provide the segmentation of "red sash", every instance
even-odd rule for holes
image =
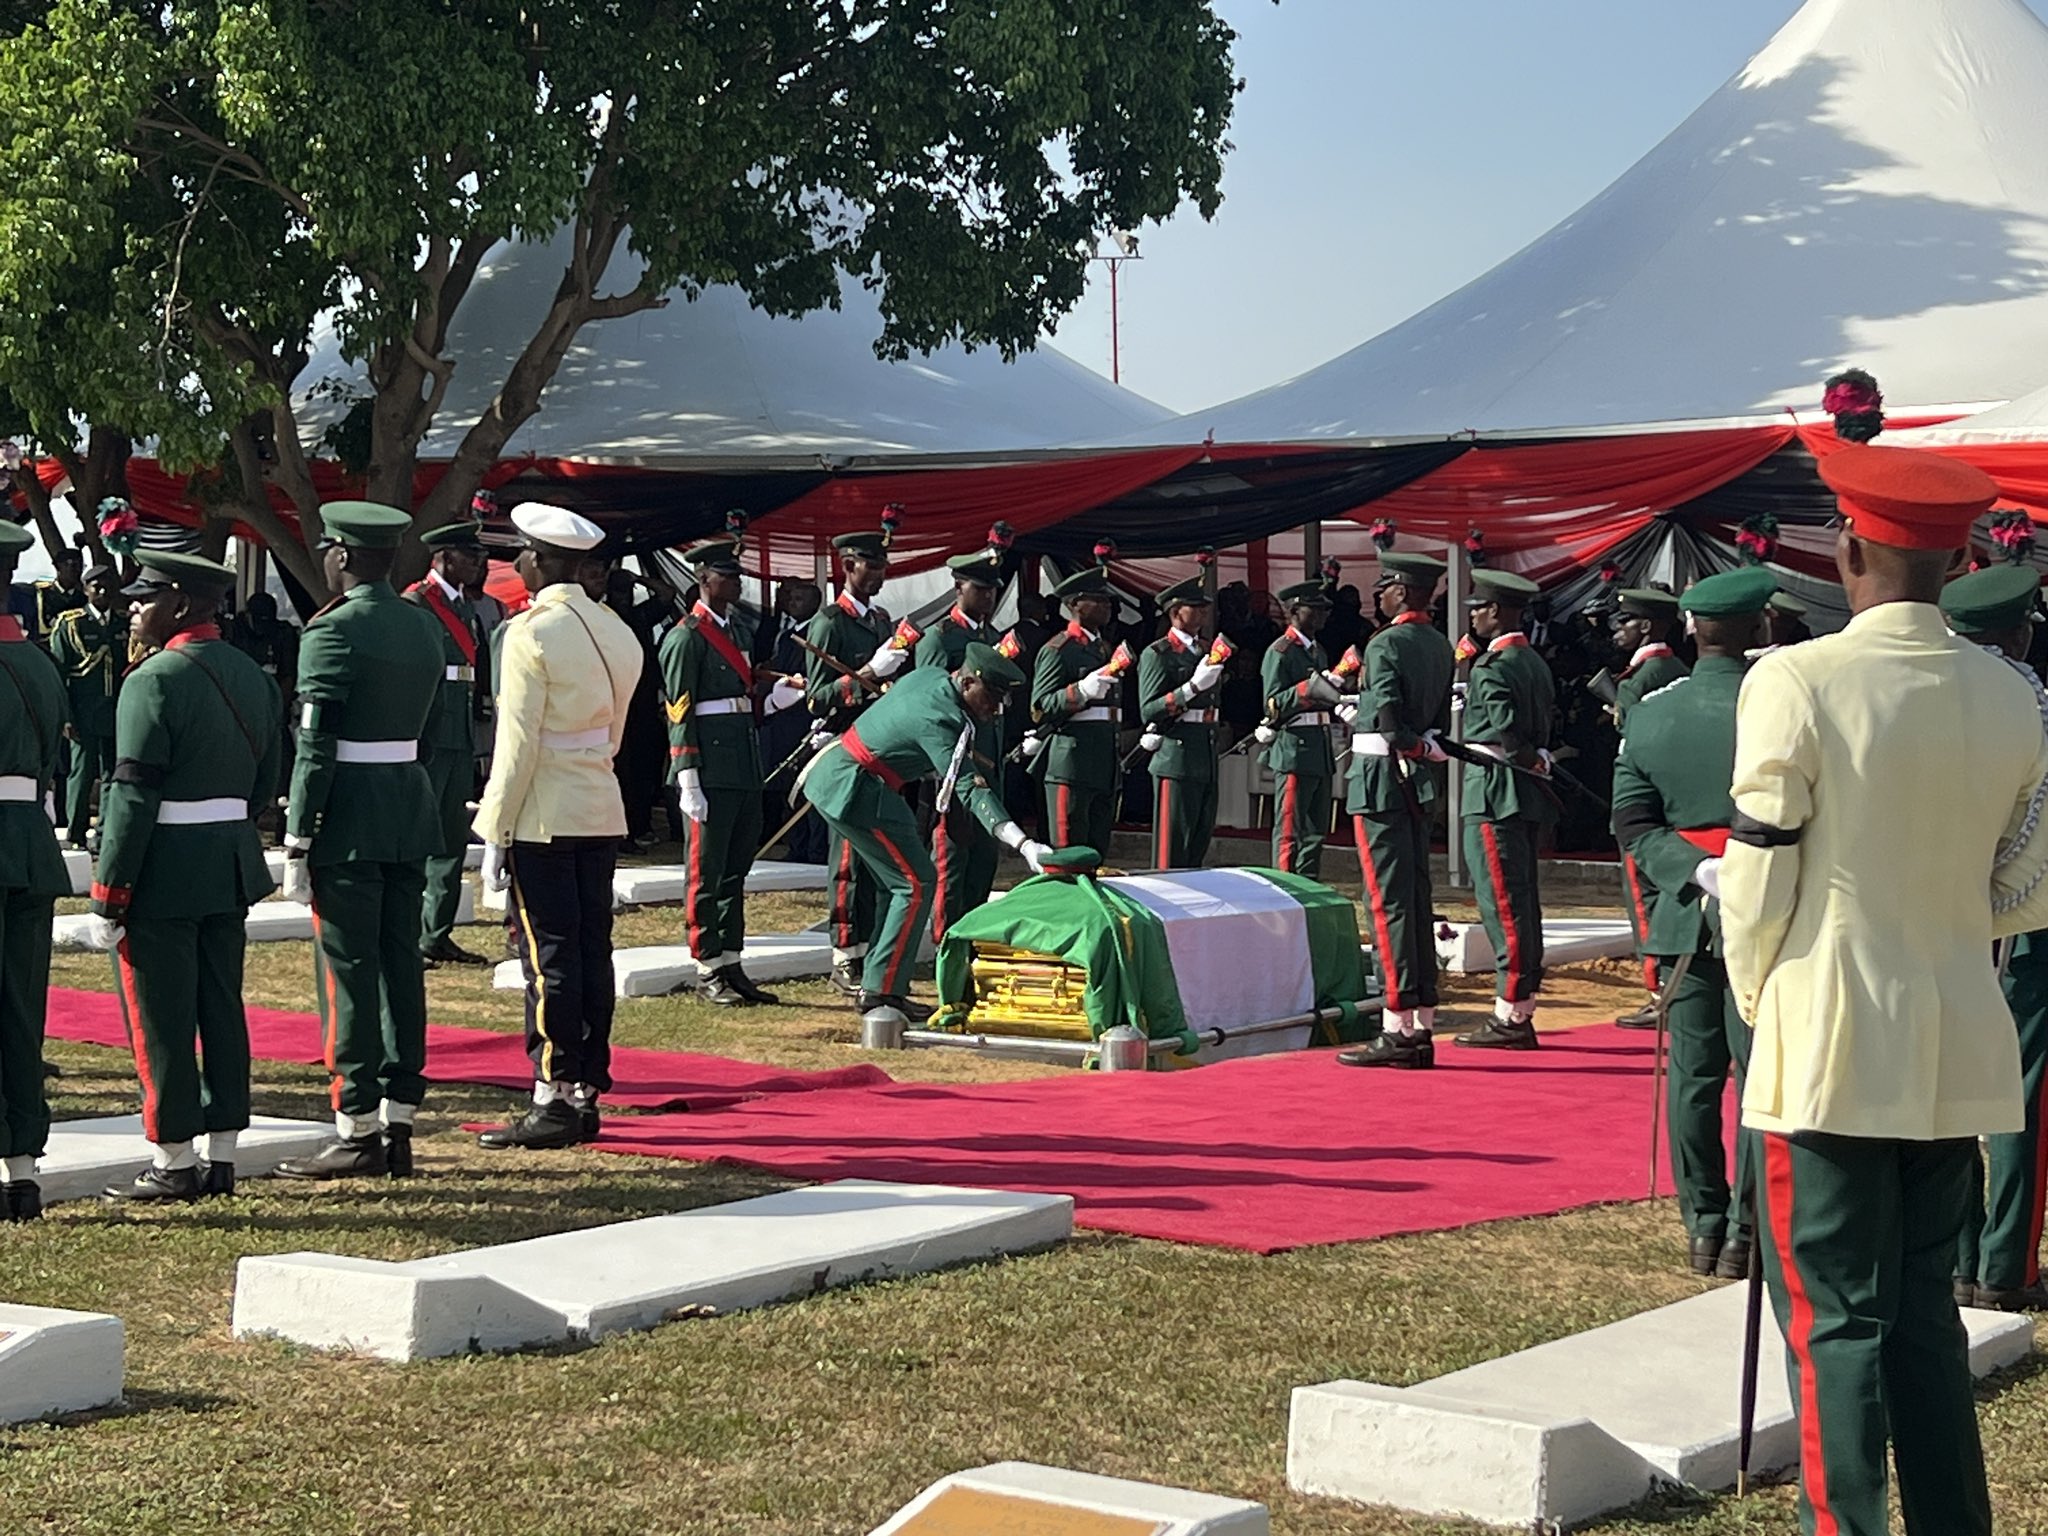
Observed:
[[[752,690],[754,680],[751,666],[730,635],[726,627],[719,622],[716,615],[699,599],[693,610],[700,619],[697,630],[739,676],[745,689]]]
[[[27,638],[18,620],[12,614],[0,614],[0,642],[23,642]]]
[[[891,768],[861,741],[855,730],[849,729],[840,736],[841,745],[862,769],[879,777],[890,790],[900,792],[905,786],[906,780]]]
[[[220,631],[216,624],[210,622],[183,629],[168,639],[165,646],[165,650],[177,650],[190,643],[203,640],[216,640],[220,638]]]
[[[420,595],[428,609],[433,612],[454,639],[466,665],[473,668],[476,660],[477,643],[474,635],[463,622],[437,584],[431,580],[421,580],[410,590]]]
[[[1711,828],[1680,830],[1678,835],[1688,843],[1711,857],[1719,858],[1725,855],[1730,837],[1730,831],[1727,827]]]

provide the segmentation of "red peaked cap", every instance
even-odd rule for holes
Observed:
[[[1821,461],[1820,473],[1837,498],[1842,513],[1858,537],[1896,548],[1925,550],[1960,549],[1968,544],[1972,525],[1998,498],[1997,486],[1982,470],[1957,460],[1919,450],[1888,446],[1860,445],[1840,450]]]

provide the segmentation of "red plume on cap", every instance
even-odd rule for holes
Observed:
[[[1476,568],[1488,564],[1483,531],[1474,526],[1469,530],[1462,543],[1470,564]]]
[[[1320,563],[1319,572],[1322,584],[1327,589],[1335,589],[1341,576],[1342,564],[1336,557],[1326,557]]]
[[[1603,584],[1611,586],[1620,582],[1623,577],[1623,571],[1619,564],[1611,560],[1604,561],[1599,570],[1599,578]]]
[[[1218,555],[1212,546],[1203,546],[1194,552],[1194,560],[1198,567],[1205,571],[1214,566]]]
[[[479,519],[491,517],[498,511],[499,499],[492,490],[479,488],[473,495],[470,505],[471,514]]]
[[[740,509],[729,509],[725,516],[724,524],[726,533],[731,536],[735,547],[734,554],[740,553],[745,541],[745,532],[749,521],[747,513]]]
[[[1392,549],[1396,541],[1397,526],[1391,519],[1379,518],[1371,524],[1368,531],[1370,540],[1376,550],[1383,553]]]
[[[1779,526],[1776,517],[1768,513],[1761,513],[1746,519],[1736,533],[1734,542],[1745,563],[1751,565],[1762,565],[1773,559],[1777,551]]]
[[[1094,546],[1093,556],[1098,565],[1105,566],[1117,558],[1117,547],[1114,541],[1108,538],[1098,539]]]
[[[990,554],[998,556],[1005,554],[1011,550],[1015,543],[1016,533],[1013,527],[1005,521],[998,520],[991,527],[987,536],[987,547]]]
[[[1994,511],[1989,530],[1993,544],[2001,558],[2013,565],[2024,564],[2031,559],[2036,541],[2033,521],[2025,511],[2007,508]]]
[[[1884,423],[1882,393],[1874,376],[1859,368],[1849,368],[1827,380],[1822,405],[1824,411],[1834,417],[1837,438],[1853,442],[1869,442],[1882,432]]]
[[[882,546],[886,551],[891,545],[900,527],[905,510],[903,503],[892,503],[886,505],[881,514],[880,525]]]

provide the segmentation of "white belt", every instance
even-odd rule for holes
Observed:
[[[1206,725],[1213,723],[1216,717],[1215,708],[1204,708],[1202,709],[1184,711],[1174,723]]]
[[[1360,732],[1353,735],[1351,742],[1351,750],[1355,756],[1386,757],[1393,755],[1393,749],[1388,739],[1384,734],[1375,732]]]
[[[1326,711],[1314,711],[1297,714],[1284,722],[1283,728],[1314,727],[1327,727],[1332,719]]]
[[[1083,709],[1068,717],[1070,722],[1114,722],[1120,718],[1118,710],[1105,706],[1096,706]]]
[[[160,825],[196,825],[238,822],[249,819],[249,806],[247,800],[232,796],[198,800],[164,800],[158,805],[157,820]]]
[[[417,740],[378,741],[336,740],[336,762],[363,764],[399,764],[417,761],[418,745]]]
[[[16,803],[20,802],[34,803],[41,799],[36,778],[27,776],[0,775],[0,802]]]
[[[751,702],[744,698],[727,698],[693,703],[691,712],[701,717],[741,714],[751,712]]]
[[[553,750],[567,751],[610,747],[611,739],[608,727],[598,727],[581,731],[562,732],[544,731],[541,736],[542,745]]]
[[[446,681],[468,682],[474,680],[474,668],[466,665],[450,665],[445,667],[444,676]]]

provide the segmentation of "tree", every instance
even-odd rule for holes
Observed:
[[[152,424],[167,459],[224,465],[223,492],[316,592],[321,584],[307,548],[289,549],[264,488],[283,487],[310,542],[319,532],[317,501],[290,389],[323,311],[368,374],[365,493],[434,523],[455,517],[542,395],[580,329],[725,282],[782,316],[837,303],[842,273],[879,290],[885,357],[956,341],[1016,354],[1079,299],[1096,236],[1166,217],[1185,201],[1214,213],[1232,101],[1231,31],[1199,0],[348,0],[51,0],[0,49],[0,387],[20,376],[33,320],[79,272],[105,272],[108,333],[148,339],[144,368],[117,350],[97,354],[70,404],[101,419]],[[454,367],[445,342],[486,253],[504,239],[543,239],[567,230],[569,255],[550,310],[514,353],[485,415],[467,423],[447,474],[416,497],[419,445],[439,413]]]

